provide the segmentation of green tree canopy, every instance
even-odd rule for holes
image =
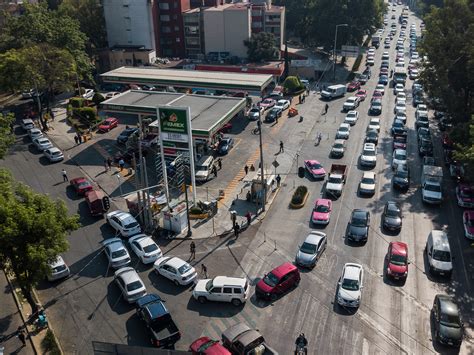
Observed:
[[[248,47],[247,53],[249,61],[258,62],[271,60],[276,58],[278,54],[278,49],[275,45],[275,36],[271,33],[261,32],[256,34],[252,34],[251,38],[243,43]]]
[[[65,252],[68,248],[67,235],[79,227],[77,215],[70,216],[64,202],[59,200],[51,200],[49,196],[37,193],[27,186],[16,181],[6,169],[0,168],[0,224],[2,228],[0,235],[0,261],[12,268],[20,284],[24,289],[29,290],[33,287],[50,272],[49,265],[59,254]]]
[[[9,147],[14,143],[15,137],[11,132],[11,125],[14,121],[14,115],[10,113],[8,114],[4,114],[0,113],[0,159],[3,159]]]

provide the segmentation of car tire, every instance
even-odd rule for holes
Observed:
[[[235,306],[237,307],[241,306],[242,303],[241,300],[237,299],[232,299],[231,303]]]
[[[272,295],[271,293],[270,300],[273,302],[277,300],[277,296],[274,292]]]
[[[207,302],[207,298],[203,296],[199,296],[198,299],[199,303],[203,304]]]
[[[177,280],[173,280],[173,282],[176,286],[180,286],[179,282]]]

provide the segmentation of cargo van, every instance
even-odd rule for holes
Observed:
[[[195,169],[195,177],[196,181],[204,182],[208,180],[212,172],[212,170],[214,166],[214,158],[211,156],[206,155],[201,158],[197,163]]]
[[[452,257],[448,238],[447,234],[443,231],[439,230],[432,230],[429,235],[426,243],[425,252],[427,257],[429,268],[429,273],[450,277],[452,272]]]
[[[339,85],[335,85],[329,86],[324,90],[321,91],[321,95],[322,97],[330,100],[335,98],[344,96],[346,92],[346,86],[341,84],[337,84]]]

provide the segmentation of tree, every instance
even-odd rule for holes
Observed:
[[[293,95],[297,95],[302,93],[305,91],[305,87],[297,76],[289,76],[284,80],[283,84],[284,92],[287,94]]]
[[[2,230],[0,237],[0,262],[10,268],[14,272],[21,287],[28,292],[50,272],[49,265],[59,254],[65,252],[68,248],[67,235],[79,227],[78,215],[68,215],[68,211],[64,202],[60,200],[51,200],[49,196],[37,193],[28,186],[16,181],[6,169],[0,168],[0,223]]]
[[[256,62],[267,61],[275,58],[278,54],[278,50],[275,44],[275,36],[271,33],[261,32],[256,34],[252,34],[251,39],[244,41],[245,46],[249,49],[247,51],[249,61]]]
[[[13,123],[15,118],[13,114],[9,113],[5,114],[0,113],[0,159],[3,159],[9,147],[14,143],[15,139],[11,129]]]

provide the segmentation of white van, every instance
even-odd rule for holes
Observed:
[[[203,156],[197,163],[195,169],[195,177],[196,181],[204,182],[208,180],[209,179],[212,172],[212,168],[214,167],[214,158],[211,156]]]
[[[328,86],[325,90],[321,91],[321,96],[324,98],[329,99],[333,99],[335,98],[344,96],[346,92],[346,86],[341,84],[336,85]]]
[[[221,276],[218,276],[213,279],[206,279],[198,281],[193,291],[193,297],[201,303],[205,303],[206,301],[229,302],[238,307],[248,299],[250,286],[246,278],[241,278]]]
[[[450,277],[453,269],[452,262],[452,257],[448,238],[447,234],[443,231],[439,230],[432,230],[429,235],[426,244],[425,251],[429,265],[429,269],[430,273],[435,274],[446,276]]]

